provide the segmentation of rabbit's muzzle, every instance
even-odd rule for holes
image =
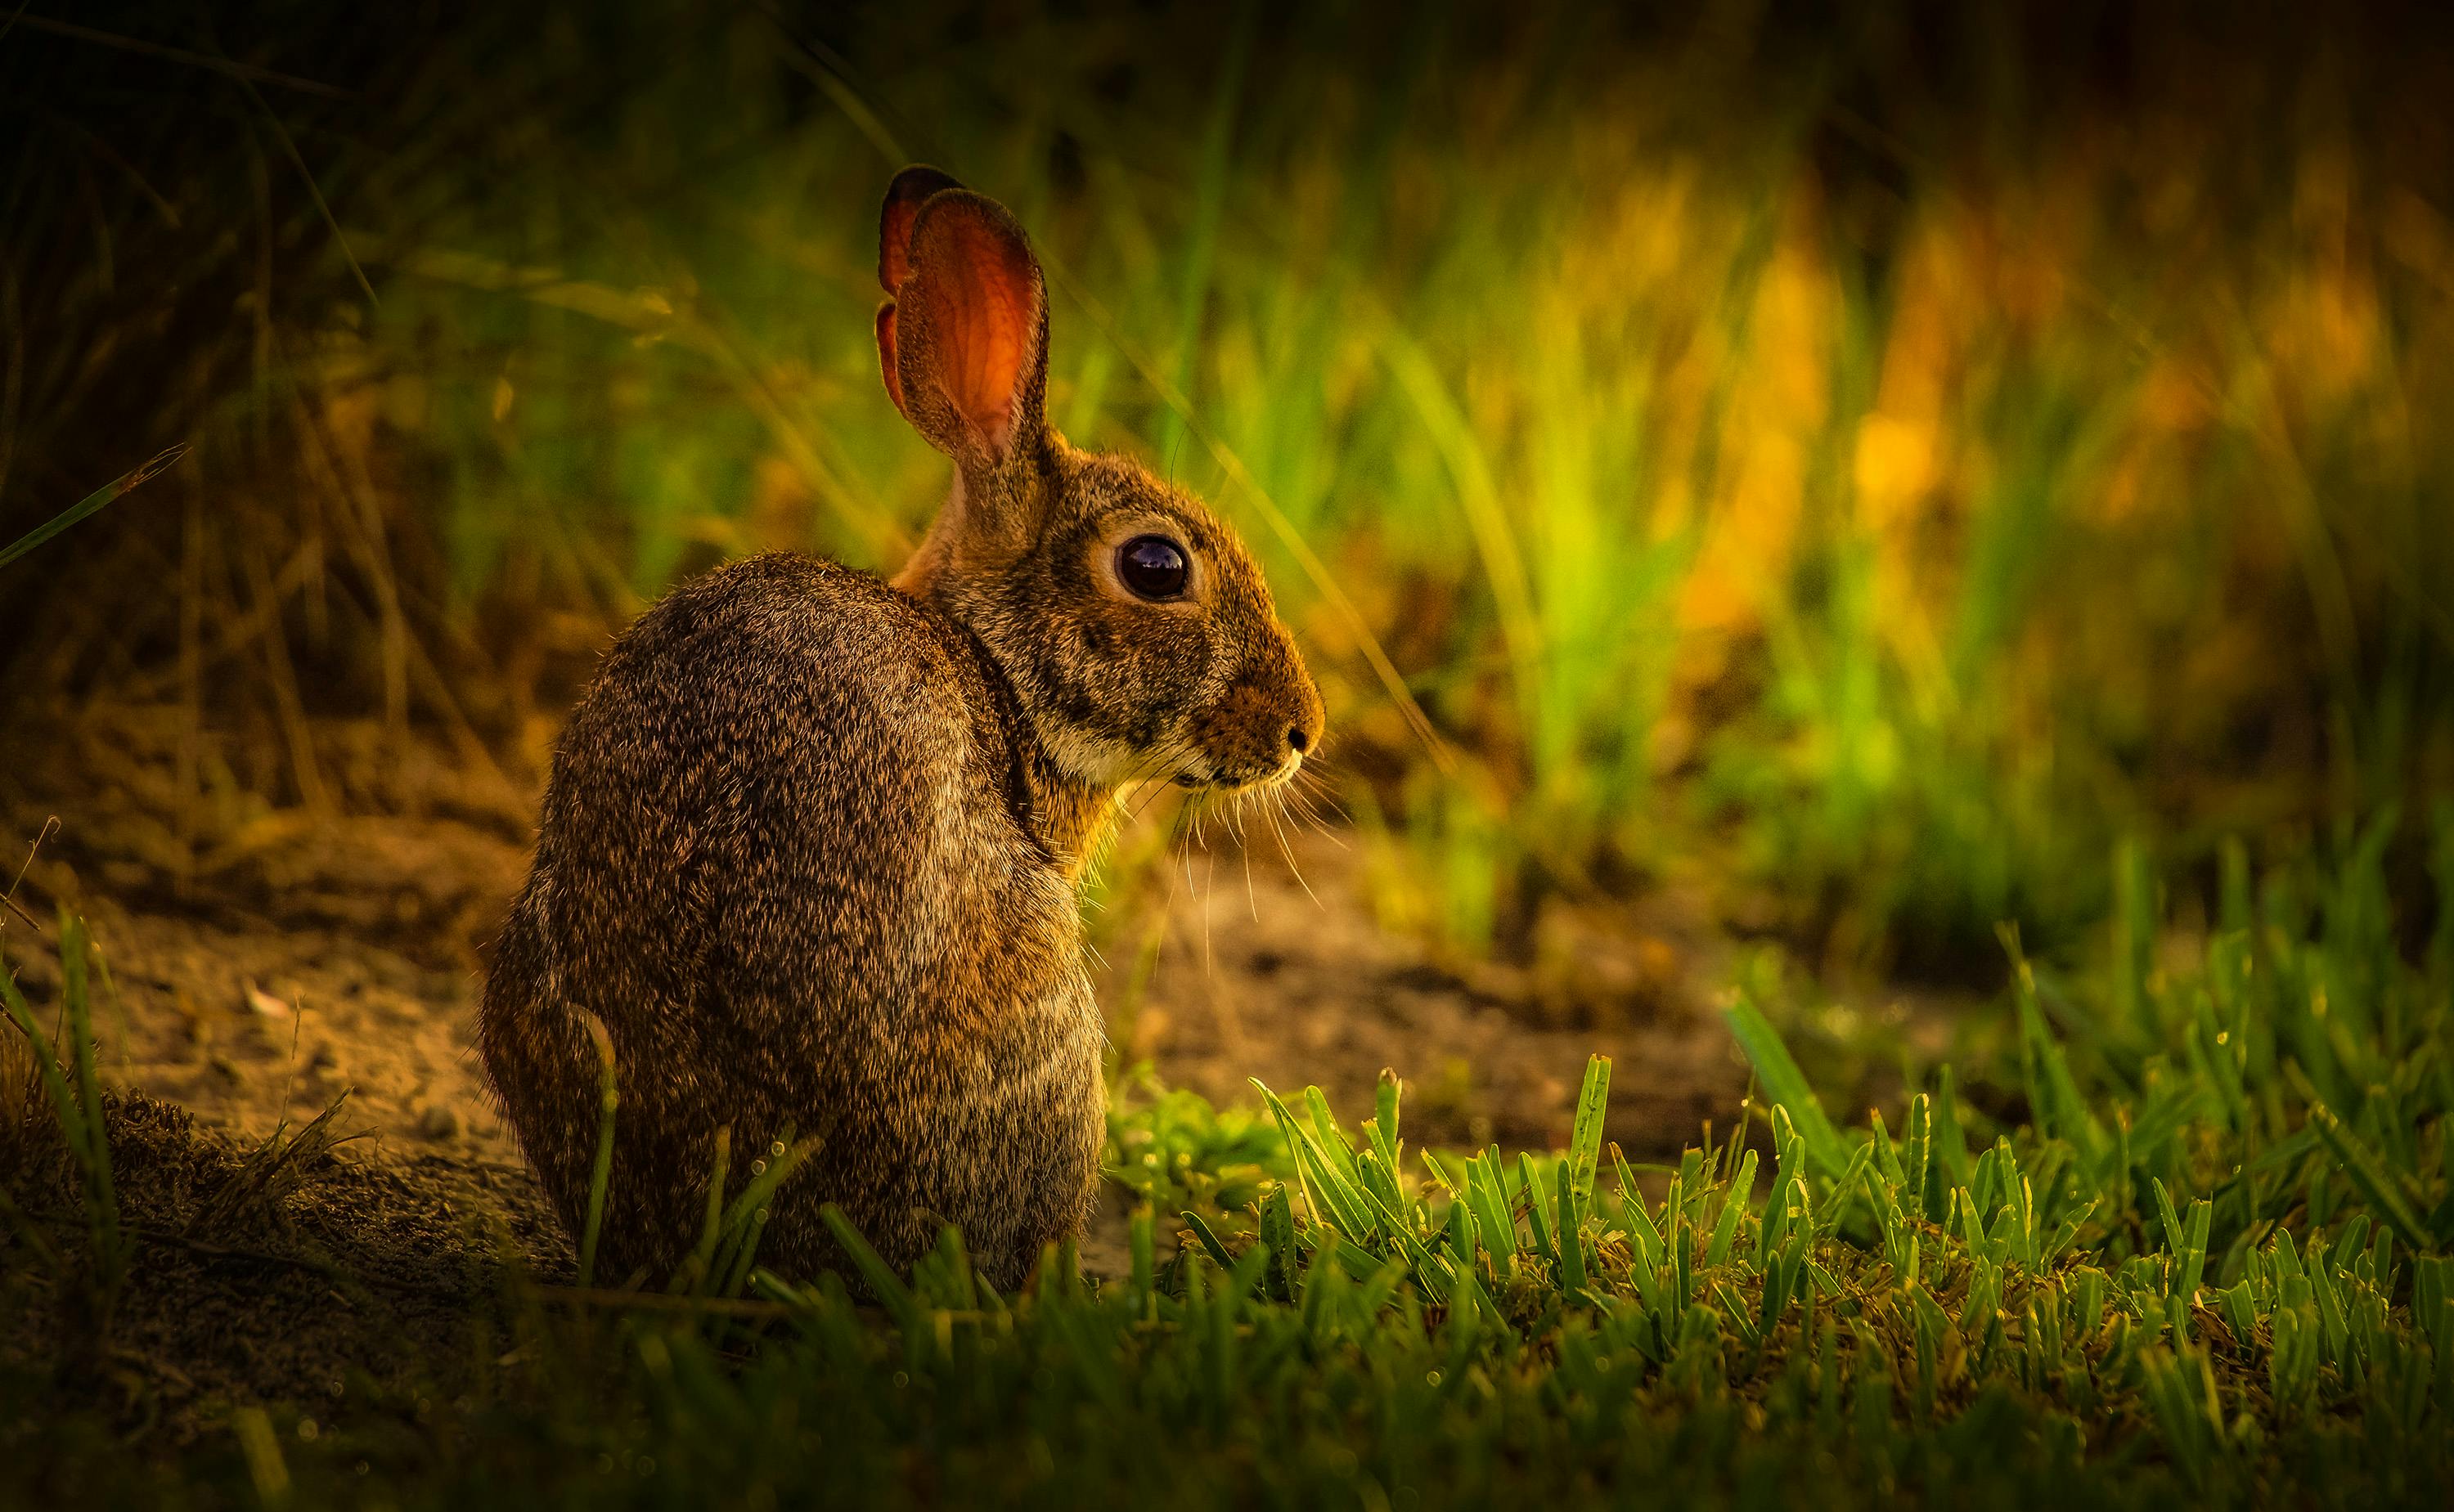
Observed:
[[[1288,781],[1298,769],[1307,753],[1318,749],[1323,731],[1323,713],[1318,691],[1291,647],[1282,647],[1259,667],[1234,682],[1192,721],[1192,744],[1208,770],[1196,776],[1196,785],[1237,788]]]

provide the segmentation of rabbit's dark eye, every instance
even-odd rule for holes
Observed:
[[[1142,535],[1129,541],[1118,550],[1117,575],[1132,592],[1146,600],[1162,601],[1182,597],[1190,571],[1186,552],[1176,541],[1160,535]]]

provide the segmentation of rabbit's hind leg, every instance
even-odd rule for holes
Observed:
[[[498,943],[478,1015],[478,1050],[495,1099],[562,1224],[574,1254],[583,1246],[599,1144],[605,1137],[605,1060],[584,1012],[569,1001],[567,977],[537,921],[539,900],[551,891],[552,874],[542,869],[512,911]],[[610,1285],[642,1270],[660,1283],[679,1260],[703,1214],[710,1150],[709,1131],[674,1115],[667,1089],[626,1065],[614,1123],[611,1177],[599,1221],[595,1281]],[[627,1022],[610,1029],[638,1028]]]
[[[1024,1020],[1006,1053],[992,1053],[980,1062],[981,1075],[953,1101],[960,1112],[949,1142],[945,1181],[955,1210],[981,1271],[1002,1289],[1019,1285],[1038,1263],[1046,1246],[1077,1237],[1091,1211],[1105,1136],[1105,1099],[1101,1064],[1104,1032],[1087,981],[1075,974],[1056,985]]]
[[[598,1058],[581,1019],[561,1004],[547,948],[533,916],[538,882],[533,879],[528,891],[515,903],[498,942],[479,1012],[477,1040],[487,1082],[547,1195],[574,1240],[583,1218],[593,1151],[581,1128],[594,1129],[599,1098]]]

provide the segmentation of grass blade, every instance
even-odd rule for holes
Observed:
[[[821,1219],[878,1302],[909,1337],[916,1335],[919,1308],[911,1291],[851,1223],[838,1204],[828,1203],[820,1206]]]
[[[186,455],[188,448],[183,444],[169,448],[91,494],[0,549],[0,567],[4,567],[96,513],[129,492],[171,468]]]
[[[1839,1177],[1849,1164],[1844,1144],[1814,1095],[1804,1076],[1760,1008],[1742,990],[1723,1015],[1729,1027],[1775,1103],[1786,1110],[1805,1143],[1808,1156],[1826,1177]]]
[[[1297,1164],[1298,1176],[1316,1210],[1335,1224],[1348,1238],[1360,1242],[1373,1232],[1369,1203],[1357,1183],[1339,1169],[1313,1133],[1297,1121],[1282,1100],[1256,1079],[1252,1084],[1259,1090],[1285,1138]]]
[[[709,1286],[716,1247],[723,1229],[724,1189],[730,1173],[732,1126],[726,1124],[716,1128],[701,1235],[692,1254],[667,1289],[701,1295]]]
[[[1229,1251],[1212,1228],[1199,1215],[1189,1209],[1179,1211],[1179,1215],[1191,1228],[1201,1246],[1221,1269],[1232,1272],[1237,1266],[1236,1257]]]
[[[1562,1174],[1564,1183],[1571,1187],[1579,1204],[1588,1207],[1597,1180],[1599,1158],[1602,1141],[1612,1063],[1610,1058],[1597,1054],[1590,1058],[1578,1101],[1567,1166]]]
[[[2454,1241],[2454,1233],[2435,1232],[2405,1200],[2402,1187],[2377,1154],[2323,1103],[2312,1102],[2308,1110],[2309,1120],[2354,1186],[2396,1230],[2414,1243],[2444,1244]]]

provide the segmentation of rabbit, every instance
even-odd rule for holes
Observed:
[[[570,718],[553,759],[532,870],[499,934],[479,1009],[478,1049],[497,1104],[572,1235],[584,1224],[599,1132],[601,1063],[583,1013],[599,1019],[614,1049],[618,1101],[598,1273],[663,1278],[689,1256],[705,1221],[717,1130],[731,1130],[734,1190],[755,1153],[790,1129],[820,1144],[772,1200],[757,1258],[786,1275],[847,1268],[819,1211],[834,1202],[891,1266],[906,1268],[955,1224],[980,1273],[1001,1288],[1023,1283],[1047,1245],[1078,1234],[1093,1208],[1105,1130],[1104,1028],[1087,971],[1076,888],[1112,827],[1125,785],[1157,779],[1225,791],[1285,783],[1323,738],[1321,698],[1247,549],[1206,507],[1126,457],[1076,449],[1045,419],[1049,306],[1040,265],[1007,209],[933,169],[898,173],[883,203],[875,336],[886,390],[910,426],[955,463],[952,489],[918,547],[891,581],[801,553],[750,557],[674,588],[616,638]]]

